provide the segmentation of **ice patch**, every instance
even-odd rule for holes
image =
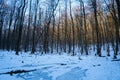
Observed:
[[[42,72],[42,70],[38,70],[36,71],[30,72],[22,74],[18,74],[17,77],[20,78],[21,78],[25,80],[52,80],[52,76],[48,76],[50,75],[46,72]]]
[[[56,78],[56,80],[82,80],[83,77],[87,75],[86,74],[87,69],[82,70],[80,67],[76,67],[72,69],[70,69],[72,70]]]

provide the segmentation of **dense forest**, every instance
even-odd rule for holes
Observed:
[[[76,51],[79,51],[79,54],[89,55],[90,48],[96,51],[96,55],[100,57],[102,56],[101,50],[103,47],[106,51],[108,56],[110,56],[110,47],[112,48],[114,52],[114,56],[112,57],[116,58],[119,53],[120,37],[120,0],[67,0],[0,0],[0,49],[3,50],[12,50],[16,51],[16,55],[20,55],[19,54],[20,51],[26,51],[24,52],[30,51],[32,55],[36,52],[40,52],[42,54],[53,53],[54,51],[58,53],[59,54],[61,54],[61,52],[65,52],[73,56],[76,55]]]

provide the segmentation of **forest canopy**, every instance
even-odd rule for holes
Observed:
[[[55,51],[59,53],[60,55],[60,52],[65,52],[73,56],[76,55],[76,51],[77,51],[81,52],[78,54],[83,54],[84,51],[86,55],[89,55],[89,52],[91,48],[97,51],[95,55],[102,56],[101,49],[102,48],[103,48],[107,51],[106,55],[110,56],[110,47],[112,47],[114,52],[114,58],[117,58],[118,50],[119,52],[120,38],[120,1],[118,0],[65,0],[6,0],[0,0],[0,49],[7,50],[12,50],[16,51],[17,56],[18,55],[20,51],[24,50],[25,52],[30,51],[31,51],[31,53],[39,52],[42,54],[50,52],[51,54]]]

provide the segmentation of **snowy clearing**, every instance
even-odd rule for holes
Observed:
[[[16,53],[12,51],[8,52],[9,51],[0,51],[0,80],[120,80],[120,73],[119,75],[120,69],[120,61],[112,61],[112,58],[110,57],[96,57],[91,55],[87,56],[81,56],[82,61],[78,59],[78,56],[59,55],[56,54],[52,55],[41,55],[43,56],[37,55],[32,55],[28,53],[23,53],[18,56],[14,54]],[[16,74],[2,74],[5,73],[10,73],[11,71],[14,72],[16,71]],[[17,73],[17,71],[20,71],[20,73]],[[27,72],[22,72],[22,71],[26,71]]]

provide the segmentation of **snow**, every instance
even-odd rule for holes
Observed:
[[[120,61],[112,61],[112,57],[97,57],[92,55],[86,56],[81,56],[82,61],[78,59],[78,56],[69,56],[65,54],[61,55],[54,54],[52,55],[48,54],[44,55],[35,54],[37,55],[32,54],[31,56],[30,52],[24,53],[23,51],[19,56],[14,54],[16,53],[13,51],[2,51],[1,49],[0,54],[0,80],[120,80],[120,73],[119,75],[120,69]],[[24,73],[12,74],[14,75],[6,74],[1,74],[4,73],[12,71],[16,71],[14,70],[36,70],[34,71]],[[117,57],[120,58],[120,55]]]

